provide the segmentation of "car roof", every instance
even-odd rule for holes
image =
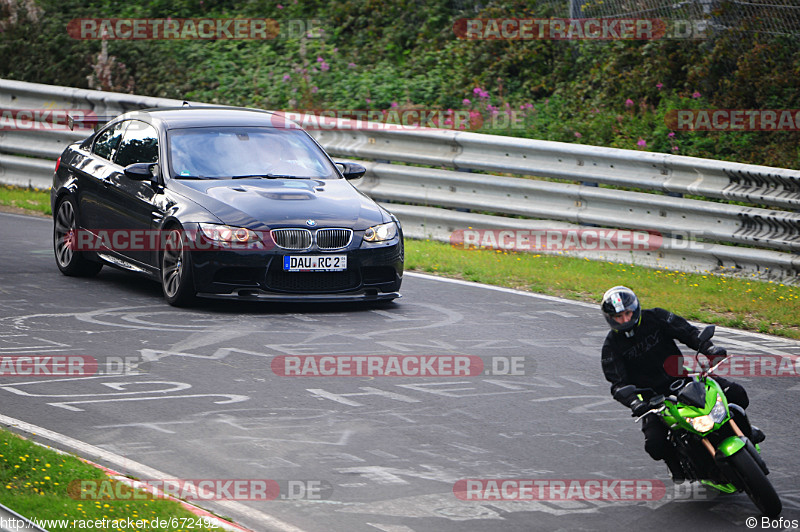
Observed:
[[[204,107],[185,107],[145,109],[125,114],[118,118],[143,118],[141,114],[148,114],[152,123],[159,122],[166,129],[218,126],[243,126],[272,127],[279,125],[285,127],[286,121],[282,119],[274,121],[275,114],[267,111],[247,108],[202,106]]]

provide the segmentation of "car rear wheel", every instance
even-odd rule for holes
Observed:
[[[167,234],[161,261],[161,273],[163,293],[168,303],[174,306],[186,306],[192,303],[196,298],[193,279],[190,254],[184,241],[184,232],[175,226]]]
[[[103,264],[99,262],[88,260],[82,251],[77,250],[78,219],[77,210],[73,198],[68,196],[59,202],[54,219],[54,230],[53,237],[55,258],[58,267],[63,274],[69,276],[95,276],[102,268]]]

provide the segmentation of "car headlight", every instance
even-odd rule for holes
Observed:
[[[257,233],[246,228],[217,224],[200,223],[199,226],[201,232],[204,237],[213,242],[225,246],[233,247],[250,246],[260,244],[262,241]]]
[[[710,431],[714,426],[714,421],[710,415],[705,415],[692,418],[686,418],[687,420],[692,426],[696,431],[703,433]]]
[[[390,240],[396,236],[397,236],[397,227],[394,222],[390,222],[379,225],[370,227],[364,232],[364,240],[371,242],[376,242]]]

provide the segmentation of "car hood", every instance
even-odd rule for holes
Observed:
[[[370,198],[356,189],[345,179],[320,180],[314,179],[271,179],[255,178],[236,180],[172,180],[171,188],[203,207],[225,224],[259,229],[294,226],[306,226],[306,220],[314,220],[318,227],[349,227],[359,231],[390,220],[388,214]]]

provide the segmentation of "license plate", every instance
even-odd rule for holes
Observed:
[[[284,256],[283,269],[286,271],[341,271],[347,269],[347,255],[303,255],[301,256]]]

